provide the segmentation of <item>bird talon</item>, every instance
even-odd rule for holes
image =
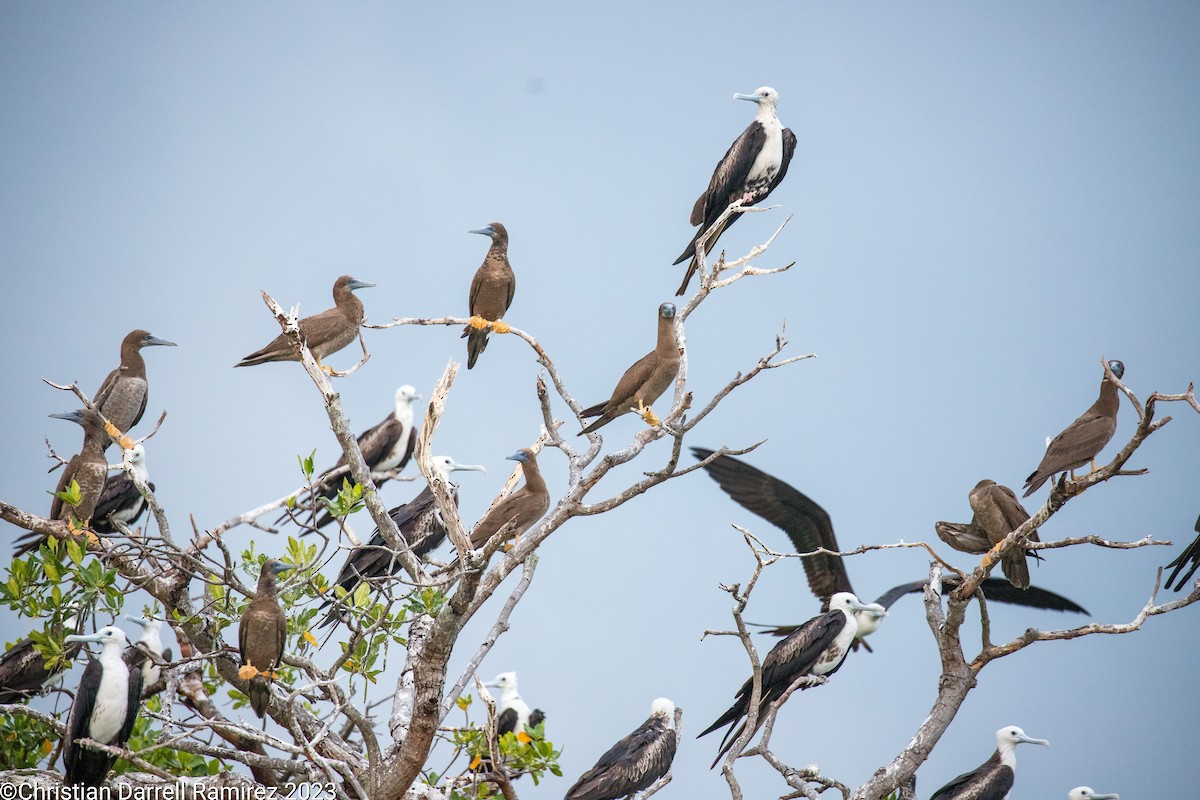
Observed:
[[[650,407],[646,405],[639,413],[646,424],[652,427],[661,425],[661,421],[659,417],[655,415]]]
[[[508,334],[511,330],[511,326],[502,320],[495,320],[491,325],[493,332],[497,334]]]
[[[489,321],[477,315],[472,315],[468,321],[469,326],[477,330],[483,330],[488,327]]]
[[[259,670],[251,664],[247,664],[240,667],[238,673],[238,677],[243,680],[251,680],[259,675]]]

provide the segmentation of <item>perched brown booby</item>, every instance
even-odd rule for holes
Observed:
[[[507,333],[511,328],[501,319],[512,303],[515,291],[515,276],[507,256],[508,236],[505,226],[498,222],[492,222],[486,227],[468,232],[488,236],[492,243],[481,265],[476,272],[471,284],[469,298],[470,322],[463,330],[462,337],[467,338],[468,369],[473,368],[479,356],[486,348],[490,329],[499,334]]]
[[[21,702],[39,693],[50,679],[67,669],[82,647],[80,643],[69,643],[63,649],[63,660],[50,669],[43,655],[36,650],[32,638],[27,637],[16,642],[0,656],[0,704]],[[77,617],[73,615],[57,625],[50,621],[44,630],[44,635],[50,638],[61,637],[67,632],[77,630]]]
[[[837,592],[854,592],[844,561],[840,556],[814,552],[821,548],[834,553],[841,552],[829,514],[818,504],[789,484],[738,459],[721,455],[705,466],[705,470],[735,502],[784,531],[797,553],[812,553],[801,558],[811,590],[827,610],[829,598]],[[1084,609],[1066,598],[1051,592],[1034,587],[1018,592],[1006,580],[989,578],[980,585],[984,595],[989,600],[1037,608],[1085,613]],[[859,641],[877,630],[890,606],[906,594],[921,592],[928,578],[898,585],[885,592],[857,616]],[[787,636],[798,628],[794,625],[773,626],[767,633]],[[692,454],[701,461],[712,455],[714,451],[693,446]],[[944,586],[958,586],[958,579],[952,575],[943,575],[942,581]],[[980,531],[980,538],[984,545],[977,553],[985,552],[992,546]]]
[[[1183,570],[1187,567],[1187,571],[1179,580],[1175,587],[1177,593],[1191,579],[1200,565],[1200,536],[1197,537],[1177,558],[1167,565],[1166,569],[1175,568],[1165,583],[1164,588],[1169,589]],[[1200,535],[1200,518],[1198,518],[1194,530]]]
[[[147,506],[134,481],[128,473],[122,471],[108,479],[94,511],[92,527],[98,533],[116,533],[115,521],[131,527],[145,511]],[[152,491],[156,490],[154,483],[149,481],[147,468],[145,462],[145,451],[142,443],[127,452],[132,471]]]
[[[286,639],[287,619],[278,600],[277,575],[295,567],[275,559],[270,559],[263,564],[258,580],[255,598],[245,608],[239,624],[239,645],[242,661],[239,677],[249,681],[246,692],[251,706],[259,718],[264,718],[271,696],[270,684],[274,677],[274,671],[281,661]]]
[[[1051,441],[1037,469],[1027,477],[1023,497],[1028,497],[1054,475],[1060,473],[1073,470],[1091,462],[1092,471],[1095,471],[1094,459],[1115,434],[1119,400],[1117,387],[1105,374],[1102,379],[1098,398],[1092,406]],[[1119,379],[1123,376],[1124,366],[1122,362],[1114,360],[1108,362],[1108,366],[1114,376]]]
[[[626,370],[608,401],[597,404],[584,410],[580,415],[583,419],[599,416],[597,420],[584,428],[579,435],[589,434],[621,415],[633,411],[639,413],[647,424],[652,426],[660,424],[660,420],[653,413],[650,407],[668,388],[678,373],[680,358],[678,342],[674,326],[675,306],[671,303],[663,303],[658,310],[657,347]]]
[[[969,492],[969,503],[974,513],[973,523],[985,533],[991,546],[996,546],[1006,538],[1008,534],[1020,527],[1030,516],[1020,503],[1012,489],[988,479],[983,479]],[[1030,577],[1027,562],[1027,553],[1038,559],[1036,552],[1014,549],[1004,555],[1001,566],[1004,575],[1015,588],[1029,589]],[[1039,541],[1035,530],[1028,538],[1029,541]]]
[[[423,558],[445,540],[447,534],[444,521],[437,507],[432,489],[428,485],[411,501],[391,509],[388,513],[416,558]],[[352,548],[334,583],[352,594],[362,581],[376,579],[395,574],[401,567],[395,553],[387,544],[380,530],[376,527],[368,544]],[[484,466],[460,464],[448,456],[434,456],[433,466],[449,489],[453,502],[458,505],[458,485],[451,480],[451,474],[456,471],[485,471]],[[332,597],[323,603],[322,608],[332,606],[319,626],[331,624],[342,616],[336,602]]]
[[[565,800],[614,800],[632,795],[648,788],[668,772],[675,756],[677,747],[677,734],[675,728],[675,704],[667,698],[658,698],[652,704],[650,716],[643,724],[619,741],[602,756],[595,765],[581,776],[565,795]]]
[[[354,294],[354,290],[376,286],[343,274],[333,285],[334,308],[299,320],[298,325],[301,339],[305,341],[318,365],[327,372],[331,369],[324,366],[322,360],[350,344],[357,338],[365,317],[363,304]],[[243,358],[235,367],[245,367],[276,361],[301,361],[300,353],[291,336],[282,333],[263,348]]]
[[[484,546],[491,537],[511,523],[509,537],[515,540],[541,518],[549,508],[550,502],[548,489],[538,467],[535,454],[528,448],[522,448],[506,459],[518,461],[522,467],[525,484],[489,509],[470,532],[470,544],[474,550]]]
[[[796,147],[796,137],[790,128],[784,128],[776,115],[778,93],[770,87],[761,87],[752,94],[735,93],[734,99],[753,101],[759,106],[756,117],[733,143],[715,168],[707,188],[697,200],[691,213],[690,224],[699,227],[693,239],[673,264],[678,264],[690,259],[690,264],[677,294],[682,296],[698,267],[695,252],[698,240],[716,221],[729,205],[740,199],[748,206],[766,198],[784,178]],[[720,236],[740,218],[741,214],[735,213],[708,239],[705,252],[712,252]]]
[[[89,408],[49,416],[74,422],[84,428],[84,438],[81,451],[70,460],[60,477],[51,506],[50,515],[52,519],[66,519],[72,515],[82,523],[87,523],[92,517],[104,490],[107,480],[107,463],[103,451],[106,434],[100,416]],[[80,490],[81,500],[75,507],[67,504],[56,494],[68,488],[73,480],[77,482]]]
[[[394,411],[381,422],[366,431],[358,437],[357,442],[369,471],[376,474],[401,470],[407,465],[415,448],[418,429],[414,424],[414,403],[422,398],[413,386],[405,384],[396,390]],[[333,476],[328,474],[348,464],[344,452],[333,467],[319,478],[319,496],[329,500],[337,495],[344,479],[349,477],[348,472]],[[334,516],[325,512],[316,523],[316,527],[320,528],[332,521]],[[376,488],[382,486],[389,478],[383,477],[375,480]]]
[[[1049,741],[1028,737],[1020,727],[1008,726],[996,732],[997,749],[990,758],[976,769],[955,778],[934,793],[930,800],[1007,800],[1015,778],[1015,746],[1021,742],[1049,746]]]
[[[771,703],[783,695],[800,676],[830,676],[839,669],[857,634],[858,624],[855,613],[869,608],[849,592],[838,592],[829,599],[829,611],[811,619],[774,646],[762,662],[761,692],[754,732],[765,722],[764,716]],[[719,752],[712,764],[713,768],[733,745],[745,729],[745,719],[749,711],[752,691],[752,678],[746,681],[738,691],[733,705],[696,738],[702,737],[728,724]]]
[[[93,399],[94,404],[108,421],[124,435],[142,419],[148,400],[148,386],[145,363],[139,350],[148,346],[177,346],[174,342],[161,339],[144,330],[133,330],[122,340],[120,365],[106,377]],[[106,433],[103,445],[104,450],[113,442]]]
[[[78,739],[89,738],[106,745],[122,747],[130,737],[140,705],[142,682],[142,670],[130,668],[123,657],[127,642],[125,635],[119,628],[108,626],[90,635],[71,635],[66,637],[66,642],[101,643],[101,654],[90,661],[84,671],[71,708],[63,750],[66,786],[100,787],[117,757],[77,743]]]

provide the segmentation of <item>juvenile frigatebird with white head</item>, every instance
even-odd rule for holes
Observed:
[[[416,558],[423,558],[446,539],[446,527],[431,487],[426,485],[413,500],[389,510],[389,515]],[[395,574],[401,566],[396,554],[387,544],[380,530],[376,528],[367,544],[352,548],[334,583],[352,594],[362,581],[376,579]],[[461,464],[448,456],[435,456],[432,460],[435,471],[449,488],[452,500],[458,505],[458,485],[451,480],[452,473],[458,471],[486,471],[484,466]],[[330,607],[320,626],[327,626],[342,616],[333,598],[326,600],[322,607]]]
[[[413,386],[405,384],[396,390],[394,408],[385,419],[360,435],[356,440],[368,470],[382,476],[374,480],[377,489],[389,479],[381,474],[403,469],[410,460],[415,448],[418,428],[414,423],[415,403],[422,398]],[[344,452],[333,467],[318,478],[318,496],[327,499],[335,498],[345,479],[349,478],[348,472],[343,471],[336,475],[329,475],[346,466],[347,460]],[[332,521],[334,517],[325,512],[317,522],[315,527],[320,528]]]
[[[776,644],[762,661],[761,693],[754,728],[755,733],[765,721],[765,713],[772,702],[781,697],[796,680],[803,676],[830,676],[840,667],[859,629],[855,612],[867,610],[867,606],[849,592],[838,592],[830,598],[828,611],[811,619],[786,638]],[[750,707],[753,678],[746,681],[738,691],[733,705],[696,738],[702,737],[728,724],[714,767],[742,734]]]
[[[1020,727],[1008,726],[996,732],[997,749],[990,758],[976,769],[955,778],[934,793],[930,800],[1007,800],[1015,778],[1015,746],[1020,743],[1040,744],[1049,747],[1048,740],[1030,738]]]
[[[140,626],[143,634],[129,652],[128,662],[132,666],[141,668],[143,680],[143,689],[148,689],[158,683],[161,677],[161,662],[171,661],[171,651],[164,648],[161,636],[162,620],[126,615],[125,619]]]
[[[500,673],[494,680],[483,684],[487,687],[500,689],[501,694],[496,707],[497,717],[497,735],[502,736],[506,733],[521,733],[528,727],[532,728],[544,721],[546,715],[539,709],[531,709],[519,694],[516,671]]]
[[[1116,793],[1097,793],[1091,787],[1085,786],[1081,786],[1073,789],[1068,793],[1068,800],[1119,800],[1119,795]]]
[[[689,266],[677,295],[683,295],[697,268],[696,247],[701,237],[733,202],[740,200],[747,206],[766,198],[784,178],[796,147],[796,135],[788,128],[784,128],[775,114],[779,95],[772,87],[761,87],[752,94],[734,93],[734,99],[755,102],[758,107],[756,117],[733,143],[715,168],[707,188],[697,200],[691,213],[690,224],[699,227],[693,239],[673,264],[678,264],[690,259]],[[712,252],[718,239],[742,215],[734,212],[708,239],[704,251]]]
[[[827,610],[829,597],[838,592],[854,592],[843,557],[829,554],[841,552],[829,514],[816,502],[789,484],[737,458],[722,455],[704,466],[705,470],[735,502],[784,531],[796,552],[804,554],[801,559],[811,591]],[[1083,608],[1063,596],[1034,587],[1019,591],[1002,578],[988,578],[980,585],[986,599],[1038,608],[1086,613]],[[899,584],[885,592],[856,614],[859,627],[856,645],[878,628],[890,606],[904,595],[922,591],[928,579]],[[793,624],[773,627],[767,632],[777,635],[788,635],[797,629]],[[713,455],[714,451],[693,446],[692,451],[696,458],[703,460]],[[944,575],[942,581],[945,587],[957,586],[957,576]],[[984,545],[981,553],[991,546],[981,529],[977,537]]]
[[[138,669],[131,669],[123,657],[127,641],[125,634],[118,628],[109,625],[90,635],[68,635],[65,642],[100,643],[101,654],[89,662],[84,671],[71,708],[63,752],[67,786],[100,787],[117,757],[77,743],[77,739],[88,738],[109,746],[122,747],[130,737],[139,709],[142,685],[142,672]]]
[[[133,478],[137,478],[153,492],[156,486],[149,481],[149,473],[146,465],[145,450],[143,444],[138,444],[125,453],[130,466],[129,474],[123,470],[109,477],[94,512],[92,527],[98,533],[113,533],[117,531],[114,521],[130,527],[140,518],[147,508],[146,500],[139,491]]]
[[[634,731],[619,741],[602,756],[595,765],[581,776],[565,795],[565,800],[616,800],[647,789],[669,771],[677,750],[677,733],[675,729],[675,704],[667,698],[657,698],[652,704],[650,717]]]

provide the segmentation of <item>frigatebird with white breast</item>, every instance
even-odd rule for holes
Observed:
[[[1015,779],[1015,746],[1020,743],[1040,744],[1049,747],[1048,740],[1030,738],[1020,727],[1008,726],[996,732],[997,749],[990,758],[974,770],[957,776],[933,794],[929,800],[1007,800]]]
[[[699,226],[693,239],[673,264],[691,261],[677,295],[683,295],[698,266],[696,251],[699,240],[733,202],[741,199],[746,206],[765,199],[785,177],[796,147],[796,137],[790,128],[783,127],[775,113],[779,95],[773,88],[764,86],[749,94],[735,93],[733,99],[753,101],[759,107],[755,118],[732,144],[714,170],[707,188],[697,199],[690,216],[690,225]],[[742,215],[734,212],[709,238],[705,246],[705,252],[711,252],[720,236]]]

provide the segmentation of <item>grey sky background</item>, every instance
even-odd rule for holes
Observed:
[[[148,446],[147,464],[175,529],[213,527],[298,485],[298,452],[332,465],[338,452],[315,389],[297,364],[230,369],[278,332],[258,290],[311,314],[329,307],[331,282],[344,272],[379,285],[360,293],[372,323],[412,315],[465,315],[467,289],[488,242],[465,232],[497,219],[509,228],[518,289],[507,320],[537,336],[584,405],[606,399],[624,369],[653,346],[656,306],[673,295],[683,268],[669,265],[691,236],[687,215],[720,156],[754,114],[730,95],[770,84],[800,145],[772,212],[743,219],[720,242],[737,256],[795,215],[760,266],[798,263],[785,275],[746,281],[713,297],[687,322],[691,388],[700,402],[767,351],[786,319],[790,353],[820,357],[756,378],[687,439],[688,446],[766,444],[746,459],[806,492],[830,512],[842,545],[926,540],[963,568],[975,562],[937,543],[934,520],[968,520],[967,491],[984,476],[1018,488],[1052,437],[1096,399],[1102,357],[1123,359],[1134,392],[1179,392],[1199,376],[1196,253],[1200,238],[1200,8],[1188,3],[835,4],[437,4],[5,4],[0,7],[0,316],[6,323],[2,498],[39,513],[49,508],[45,435],[64,456],[78,446],[78,430],[45,417],[74,404],[40,380],[77,381],[90,393],[117,363],[120,338],[139,326],[180,345],[145,351],[152,391],[141,435],[165,408],[169,418]],[[702,629],[730,627],[729,598],[717,585],[746,580],[753,564],[731,522],[786,550],[785,536],[737,506],[702,474],[674,481],[600,518],[574,520],[544,544],[536,579],[481,674],[517,670],[523,697],[546,712],[566,777],[519,787],[528,800],[557,797],[664,694],[684,708],[685,737],[665,797],[724,796],[725,782],[708,768],[718,742],[691,738],[725,709],[750,667],[734,639],[699,640]],[[921,798],[992,753],[996,728],[1015,723],[1053,746],[1020,748],[1015,797],[1059,798],[1081,783],[1130,798],[1167,796],[1195,779],[1197,614],[1189,608],[1128,635],[1038,645],[990,666],[917,780]],[[1151,594],[1156,571],[1195,536],[1200,417],[1181,405],[1160,409],[1175,417],[1129,464],[1151,472],[1095,488],[1051,520],[1041,536],[1160,537],[1176,544],[1127,552],[1082,547],[1048,553],[1033,580],[1088,607],[1090,618],[992,606],[993,640],[1008,641],[1027,629],[1131,621]],[[939,671],[936,649],[916,597],[899,602],[865,654],[854,654],[829,684],[791,699],[772,741],[781,758],[857,786],[897,752],[931,709]],[[515,337],[495,337],[474,371],[459,373],[434,450],[489,469],[461,477],[462,517],[476,521],[513,465],[502,459],[538,435],[534,354]],[[466,359],[456,328],[369,330],[370,363],[337,386],[356,431],[380,421],[404,382],[428,396],[448,361]],[[796,561],[771,568],[746,611],[751,621],[800,622],[818,612]],[[927,558],[912,550],[855,556],[847,566],[864,600],[928,572]],[[763,764],[743,762],[738,772],[749,795],[770,796],[786,788]],[[663,443],[595,489],[598,500],[667,458]],[[462,636],[451,670],[460,669],[500,607],[498,600]],[[607,450],[622,447],[642,423],[627,416],[603,429]],[[553,493],[565,489],[565,460],[553,450],[540,459]],[[382,490],[389,507],[415,496],[417,484],[394,482]],[[1135,415],[1123,405],[1115,443],[1129,439]],[[31,624],[7,614],[5,639],[20,638]],[[257,533],[259,551],[280,551],[283,539]],[[970,654],[979,648],[977,623],[963,637]],[[365,513],[350,522],[361,536],[372,528]],[[330,361],[345,368],[358,357],[350,349]]]

